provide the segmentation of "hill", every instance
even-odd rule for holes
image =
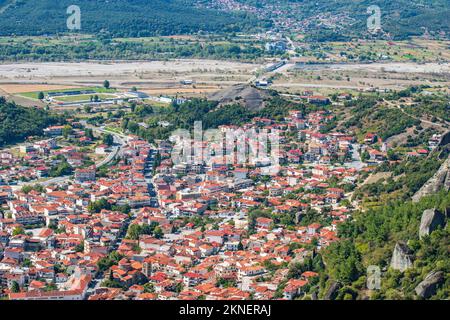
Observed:
[[[36,108],[28,108],[16,105],[15,103],[8,102],[2,97],[0,97],[0,147],[17,142],[20,142],[29,136],[33,136],[42,135],[44,128],[61,122],[62,121],[59,117],[55,116],[44,110]]]
[[[220,105],[235,103],[239,104],[247,108],[252,111],[264,109],[264,101],[269,95],[266,91],[257,89],[251,86],[239,84],[222,90],[214,93],[209,96],[209,99],[213,101],[218,101]]]
[[[310,41],[339,41],[367,35],[367,19],[369,15],[367,11],[368,6],[376,5],[380,7],[381,15],[381,26],[384,32],[388,33],[393,39],[403,39],[416,35],[423,35],[426,28],[430,33],[437,33],[443,31],[448,34],[450,30],[448,19],[450,12],[450,3],[445,0],[433,0],[429,1],[415,0],[398,0],[394,1],[384,0],[319,0],[315,1],[305,0],[239,0],[238,2],[244,5],[238,9],[250,12],[257,12],[258,15],[271,20],[276,28],[289,32],[296,28],[304,31]],[[224,4],[218,1],[201,1],[205,7],[221,8],[223,10],[231,10],[237,6],[233,4]]]
[[[296,31],[306,34],[307,40],[316,41],[348,40],[354,37],[368,36],[367,28],[368,6],[379,5],[381,12],[381,24],[384,36],[396,39],[404,39],[412,36],[423,35],[426,31],[434,36],[441,32],[450,33],[448,18],[450,14],[450,3],[445,0],[399,0],[395,1],[381,0],[319,0],[315,1],[305,0],[238,0],[234,1],[200,0],[80,0],[76,3],[81,9],[81,33],[97,33],[105,30],[115,37],[138,37],[158,35],[190,34],[202,31],[217,33],[230,33],[240,31],[254,31],[262,29],[277,29],[288,33]],[[46,35],[67,32],[66,21],[67,17],[66,10],[74,2],[69,0],[54,1],[50,0],[0,0],[0,35]]]
[[[81,8],[81,33],[97,33],[101,31],[106,31],[117,37],[137,37],[157,35],[187,34],[200,31],[217,32],[231,32],[245,30],[255,25],[255,21],[244,13],[226,13],[213,10],[198,8],[194,6],[195,0],[154,0],[150,1],[144,0],[80,0],[75,3]],[[74,3],[69,0],[19,0],[15,1],[1,0],[0,6],[0,35],[41,35],[67,32],[66,20],[69,16],[66,12],[67,8]]]

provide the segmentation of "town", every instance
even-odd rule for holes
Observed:
[[[366,134],[362,140],[347,132],[322,132],[335,117],[331,110],[319,110],[306,114],[299,110],[290,110],[286,118],[279,120],[257,116],[243,125],[222,125],[217,128],[223,133],[245,130],[263,130],[279,136],[278,170],[268,175],[264,169],[272,164],[265,157],[245,163],[233,161],[235,146],[220,145],[214,147],[225,151],[222,155],[211,154],[208,162],[193,162],[190,154],[182,163],[174,163],[171,156],[176,148],[172,139],[157,140],[152,144],[135,135],[92,125],[83,120],[68,120],[68,125],[47,127],[44,131],[46,138],[24,142],[20,146],[0,151],[0,203],[2,207],[0,225],[0,286],[2,294],[12,300],[41,300],[45,299],[88,300],[157,300],[292,299],[304,297],[320,280],[319,274],[306,266],[319,263],[318,254],[339,239],[336,229],[360,208],[359,200],[353,196],[355,187],[364,181],[367,174],[388,159],[388,145],[374,132]],[[408,157],[425,157],[438,143],[441,137],[435,134],[430,140],[428,147],[410,151]],[[310,95],[305,98],[309,104],[326,105],[330,103],[329,97]],[[340,95],[341,100],[357,99],[347,95]],[[193,138],[188,144],[197,145]],[[210,150],[202,144],[200,148]]]

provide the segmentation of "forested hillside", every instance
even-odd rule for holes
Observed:
[[[344,240],[331,245],[322,255],[326,266],[322,270],[321,285],[322,295],[328,290],[333,282],[337,282],[339,286],[334,298],[341,299],[360,299],[364,298],[379,299],[418,299],[415,289],[422,280],[432,271],[442,271],[446,280],[438,286],[438,290],[432,299],[447,299],[450,293],[450,284],[448,276],[450,272],[450,262],[448,249],[450,242],[448,225],[444,228],[440,228],[423,238],[419,239],[419,227],[422,215],[425,210],[435,208],[443,212],[450,207],[450,192],[442,192],[433,196],[422,199],[419,203],[405,202],[398,202],[387,204],[382,207],[357,214],[353,220],[340,226],[339,233]],[[395,245],[399,242],[405,243],[412,256],[412,267],[404,272],[392,269],[390,265]],[[366,291],[367,271],[368,266],[378,266],[381,271],[381,288],[377,291]]]
[[[450,10],[449,2],[445,0],[422,1],[418,0],[399,0],[395,1],[381,0],[319,0],[315,1],[305,0],[241,0],[226,2],[211,0],[83,0],[75,2],[81,9],[82,24],[80,33],[96,33],[106,30],[116,37],[137,37],[159,35],[188,34],[203,31],[217,33],[227,33],[239,31],[255,31],[261,28],[266,30],[276,28],[287,32],[298,31],[305,32],[310,41],[347,40],[354,37],[367,35],[366,23],[369,16],[366,9],[375,4],[380,7],[382,19],[381,23],[383,31],[396,39],[403,39],[417,35],[423,35],[425,30],[435,35],[441,32],[450,33],[448,21]],[[0,35],[41,35],[67,32],[66,21],[67,17],[66,10],[74,2],[67,0],[0,0]]]
[[[357,37],[367,35],[367,18],[371,15],[367,13],[367,8],[374,5],[380,6],[381,14],[381,26],[383,30],[395,39],[404,39],[411,36],[424,34],[425,29],[431,33],[437,33],[441,31],[450,32],[448,17],[450,13],[449,1],[443,0],[433,0],[429,1],[413,0],[398,0],[394,1],[384,0],[319,0],[315,1],[305,0],[238,0],[239,2],[249,6],[248,11],[264,12],[264,16],[271,19],[276,26],[283,27],[287,21],[300,21],[295,27],[304,28],[309,40],[313,41],[348,40],[353,37]],[[206,7],[212,7],[211,3],[218,3],[218,1],[198,0]]]
[[[394,1],[384,0],[368,0],[356,1],[352,0],[318,1],[294,0],[294,2],[300,1],[303,6],[308,6],[307,12],[312,12],[316,13],[325,12],[346,12],[351,18],[355,19],[355,24],[344,29],[350,35],[354,34],[354,31],[361,32],[366,32],[367,28],[367,19],[369,15],[367,11],[368,6],[376,5],[380,7],[381,13],[381,25],[382,29],[396,39],[404,39],[410,36],[422,35],[426,29],[433,32],[444,31],[448,33],[450,29],[448,22],[448,17],[450,13],[450,6],[448,1],[444,0],[421,1],[419,0],[398,0]],[[320,38],[322,30],[318,29],[315,35]]]
[[[245,30],[256,25],[255,19],[248,18],[247,14],[218,12],[194,7],[192,0],[121,0],[78,0],[75,4],[81,8],[81,33],[97,33],[101,31],[107,31],[117,37],[135,37],[155,35],[187,34],[200,31],[219,32],[229,32]],[[69,15],[65,11],[75,2],[68,0],[19,0],[15,1],[3,1],[2,8],[8,3],[12,3],[2,13],[0,9],[0,35],[35,35],[52,34],[67,31],[66,21]]]
[[[4,98],[0,96],[0,147],[9,144],[22,141],[29,136],[42,135],[44,128],[58,123],[62,121],[59,117],[55,116],[44,110],[35,108],[28,108],[16,105],[16,103],[6,102]]]

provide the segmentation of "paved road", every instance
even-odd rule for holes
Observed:
[[[360,150],[360,145],[356,143],[353,143],[352,146],[352,162],[346,164],[346,166],[350,168],[354,168],[358,170],[360,170],[368,165],[361,161],[362,160],[359,152]]]

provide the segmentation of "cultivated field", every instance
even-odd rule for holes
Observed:
[[[0,89],[9,94],[14,94],[28,92],[38,92],[42,91],[44,92],[60,90],[72,89],[76,88],[75,86],[59,85],[37,84],[10,84],[0,83]]]

